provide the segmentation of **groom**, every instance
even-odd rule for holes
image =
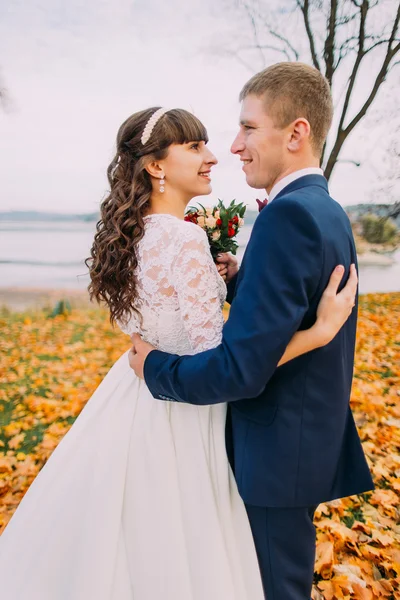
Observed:
[[[313,576],[315,553],[314,511],[319,503],[371,490],[373,485],[349,404],[353,370],[356,324],[356,310],[331,343],[277,368],[278,363],[294,332],[311,326],[316,318],[316,308],[335,265],[344,264],[348,272],[351,263],[356,262],[356,252],[350,224],[344,211],[329,195],[327,183],[319,166],[322,151],[332,118],[332,102],[328,83],[318,70],[299,63],[279,63],[253,76],[240,93],[241,105],[240,130],[230,150],[241,158],[248,185],[256,189],[266,188],[270,200],[257,219],[240,270],[228,283],[228,299],[232,307],[221,344],[215,349],[191,356],[179,357],[154,350],[137,336],[133,338],[135,354],[130,353],[130,361],[137,374],[143,376],[153,396],[158,399],[202,405],[229,402],[228,446],[240,494],[245,502],[255,542],[267,600],[306,600],[310,598]],[[235,272],[235,264],[228,262],[228,278]]]

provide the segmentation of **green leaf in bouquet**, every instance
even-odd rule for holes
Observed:
[[[247,206],[244,206],[240,209],[239,214],[240,218],[244,218],[245,212],[246,214]]]
[[[199,202],[198,203],[204,213],[204,216],[206,216],[206,210],[204,206]]]
[[[229,220],[229,216],[227,211],[224,205],[222,205],[220,209],[220,219],[221,217],[223,227],[227,227],[228,225]]]
[[[241,203],[236,206],[236,211],[235,209],[236,214],[240,216],[240,213],[243,207],[243,203]]]
[[[232,240],[229,240],[229,246],[227,246],[225,251],[228,252],[232,253],[235,256],[238,248],[238,244]]]

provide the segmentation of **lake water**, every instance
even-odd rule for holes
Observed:
[[[89,280],[84,260],[89,254],[95,230],[95,223],[67,222],[13,222],[0,222],[0,287],[24,287],[70,289],[70,288],[86,290]],[[397,252],[397,262],[390,266],[368,266],[360,268],[360,293],[400,291],[400,252]],[[244,226],[237,239],[241,245],[238,256],[242,256],[251,231],[251,226]]]

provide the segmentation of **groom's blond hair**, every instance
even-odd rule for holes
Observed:
[[[329,83],[320,71],[306,64],[297,62],[285,62],[275,64],[256,74],[246,83],[240,94],[240,101],[250,94],[264,98],[268,112],[277,128],[283,128],[287,126],[298,118],[306,118],[311,126],[310,142],[316,155],[321,156],[325,141],[332,122],[333,110],[332,98]]]

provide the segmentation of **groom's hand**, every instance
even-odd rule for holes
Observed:
[[[237,259],[232,255],[228,253],[222,253],[217,256],[217,268],[221,276],[224,278],[227,283],[236,275],[239,269]]]
[[[135,373],[139,378],[144,379],[144,364],[147,357],[150,352],[155,349],[152,345],[147,342],[143,341],[140,335],[135,333],[131,336],[131,340],[133,345],[131,349],[128,354],[130,367],[134,370]]]

